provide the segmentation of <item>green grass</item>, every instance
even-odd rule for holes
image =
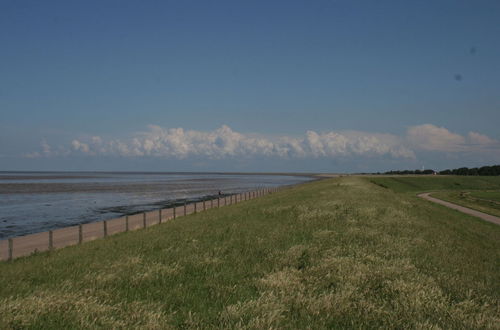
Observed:
[[[500,191],[468,191],[448,191],[433,193],[432,196],[454,203],[474,209],[482,212],[500,217]]]
[[[371,182],[381,187],[390,189],[396,192],[414,194],[421,192],[428,192],[433,191],[432,196],[486,213],[500,217],[500,177],[476,176],[393,176],[391,177],[374,177],[370,178]]]
[[[500,203],[500,191],[474,191],[470,193],[471,197],[481,199],[492,201]]]
[[[400,193],[372,184],[370,178],[344,177],[306,184],[259,199],[182,218],[143,230],[121,234],[102,240],[0,264],[0,328],[315,328],[498,328],[500,302],[500,227],[419,199],[411,194]]]
[[[399,192],[409,192],[413,193],[422,192],[446,190],[496,190],[500,189],[500,176],[495,177],[479,176],[383,176],[379,177],[371,177],[370,179],[374,184]]]

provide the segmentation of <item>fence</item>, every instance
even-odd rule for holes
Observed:
[[[140,229],[159,224],[168,220],[187,215],[204,211],[212,208],[216,208],[238,203],[256,198],[271,193],[276,192],[283,188],[268,188],[259,190],[199,201],[178,206],[141,213],[108,220],[84,224],[22,236],[0,241],[0,260],[11,260],[18,257],[29,255],[36,252],[41,252],[73,245],[79,244],[119,233]]]

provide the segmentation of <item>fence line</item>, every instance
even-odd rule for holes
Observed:
[[[46,251],[60,248],[110,236],[118,233],[145,228],[153,225],[160,224],[166,221],[191,214],[201,212],[214,208],[236,204],[285,189],[287,186],[268,188],[237,194],[233,194],[229,196],[229,203],[226,196],[209,199],[205,199],[201,202],[186,203],[172,207],[106,220],[62,228],[8,239],[4,240],[0,240],[0,260],[9,261],[18,257],[29,255],[33,253]],[[201,207],[197,207],[198,203],[202,203]]]

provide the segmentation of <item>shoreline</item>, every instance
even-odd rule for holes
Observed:
[[[49,230],[54,230],[74,225],[91,223],[170,207],[217,197],[218,191],[222,191],[222,197],[254,190],[317,180],[317,177],[246,176],[190,175],[136,175],[116,174],[97,176],[83,176],[83,179],[76,179],[72,176],[69,181],[53,179],[54,175],[58,176],[62,173],[49,173],[46,180],[16,181],[0,180],[0,194],[2,201],[0,208],[0,239],[12,238]]]
[[[194,214],[212,209],[239,203],[257,198],[304,183],[296,184],[232,194],[219,195],[215,198],[207,199],[194,199],[189,202],[186,198],[181,202],[172,202],[171,207],[155,209],[150,211],[139,212],[105,220],[82,223],[51,230],[38,232],[26,235],[12,237],[0,240],[0,261],[6,261],[40,252],[77,245],[100,238],[105,238],[112,235],[133,230],[142,229],[184,216]]]

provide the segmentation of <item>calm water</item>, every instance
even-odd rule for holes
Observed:
[[[220,191],[224,194],[238,193],[266,187],[273,187],[304,182],[313,179],[308,177],[276,175],[169,173],[129,173],[59,172],[28,172],[0,172],[0,239],[18,236],[84,223],[98,221],[170,206],[174,203],[196,200],[215,195]]]

